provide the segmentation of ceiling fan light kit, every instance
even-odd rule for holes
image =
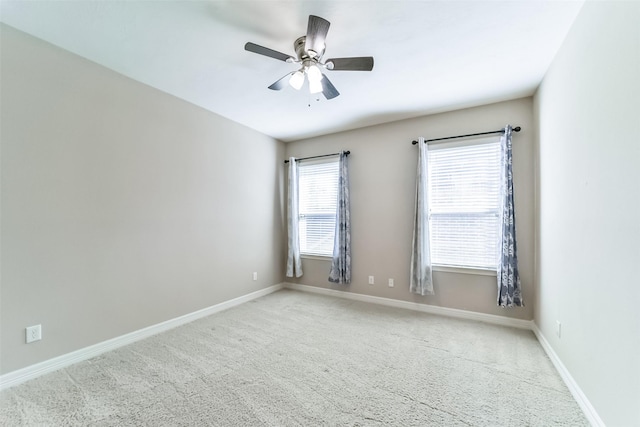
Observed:
[[[322,93],[328,100],[339,96],[339,92],[321,70],[350,71],[372,71],[374,62],[372,57],[360,57],[334,58],[321,62],[326,48],[325,41],[330,25],[329,21],[317,16],[309,15],[307,34],[296,39],[293,45],[297,58],[250,42],[245,44],[245,50],[290,63],[300,64],[302,66],[297,71],[291,72],[272,84],[268,88],[274,90],[280,90],[289,85],[297,90],[301,89],[306,78],[311,94]]]

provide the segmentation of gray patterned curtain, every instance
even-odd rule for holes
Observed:
[[[350,224],[350,205],[349,182],[347,155],[341,151],[339,161],[338,200],[337,204],[334,243],[332,263],[330,273],[328,280],[335,283],[348,284],[351,282],[351,247]]]
[[[299,235],[298,184],[298,166],[294,157],[289,158],[288,183],[287,219],[288,233],[288,250],[286,272],[286,277],[293,277],[294,273],[296,277],[303,276],[300,253]]]
[[[434,294],[430,253],[430,242],[428,216],[427,152],[428,148],[422,136],[418,141],[418,160],[416,186],[415,208],[413,238],[411,262],[410,281],[410,292],[421,295],[430,295]]]
[[[501,200],[502,204],[499,237],[499,245],[500,251],[498,261],[497,277],[498,293],[498,305],[503,307],[524,306],[521,291],[521,284],[518,270],[517,259],[516,234],[513,187],[512,162],[512,126],[507,125],[501,141]]]

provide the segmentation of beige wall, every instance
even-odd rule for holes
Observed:
[[[289,143],[287,145],[287,156],[301,157],[349,150],[352,222],[352,284],[345,287],[329,283],[327,279],[330,267],[330,259],[303,259],[304,276],[298,279],[286,278],[289,282],[389,298],[529,320],[533,318],[534,199],[532,98],[518,100],[401,121]],[[523,131],[514,134],[514,168],[516,215],[520,269],[526,308],[501,309],[496,305],[497,291],[495,275],[487,276],[440,272],[434,272],[435,295],[422,297],[409,293],[409,276],[417,154],[411,141],[421,136],[429,138],[501,129],[507,123],[521,126]],[[368,284],[368,275],[375,276],[376,283],[372,286]],[[394,278],[395,288],[388,288],[388,278]]]
[[[637,127],[640,116],[640,2],[586,2],[535,96],[535,110],[539,126],[539,140],[537,221],[539,230],[537,277],[539,291],[535,306],[535,322],[606,425],[610,427],[640,425],[640,283],[636,269],[640,264],[640,132]],[[560,338],[555,333],[556,320],[562,323]]]
[[[2,202],[1,367],[2,374],[282,282],[284,258],[280,183],[284,144],[171,96],[141,84],[3,25],[1,83]],[[25,345],[24,327],[42,323],[43,341]],[[258,271],[258,281],[252,281],[252,271]]]

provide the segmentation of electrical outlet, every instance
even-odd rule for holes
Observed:
[[[34,325],[36,326],[27,327],[26,330],[26,343],[31,343],[35,341],[41,340],[42,336],[41,329],[41,325]]]
[[[557,338],[561,338],[561,323],[560,321],[556,321],[556,335],[559,337]]]
[[[253,277],[252,275],[253,281],[257,281],[258,277],[258,273],[257,272],[253,272]]]
[[[394,287],[394,280],[393,278],[389,278],[388,281],[388,286],[390,287]]]
[[[374,276],[370,276],[369,275],[368,280],[369,285],[374,285]]]

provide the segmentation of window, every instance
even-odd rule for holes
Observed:
[[[300,251],[302,255],[332,256],[333,252],[339,169],[339,163],[338,159],[299,163],[298,173],[299,187],[299,227]]]
[[[496,269],[497,265],[500,189],[500,139],[491,138],[469,142],[445,143],[429,146],[428,157],[429,207],[429,216],[431,243],[431,258],[434,265],[488,269]]]

